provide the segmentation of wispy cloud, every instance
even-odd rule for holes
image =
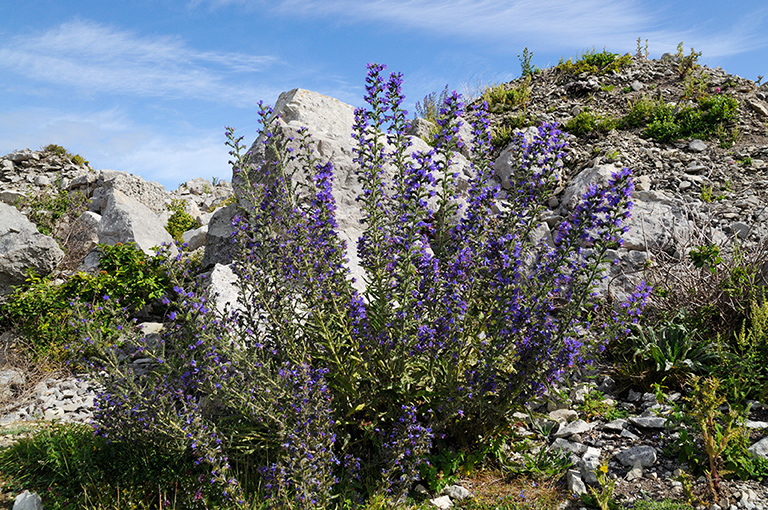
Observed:
[[[352,22],[361,20],[385,23],[409,29],[413,28],[426,29],[441,34],[488,38],[503,40],[536,36],[536,45],[548,47],[579,44],[592,45],[596,40],[609,42],[620,34],[623,39],[648,25],[652,19],[650,14],[633,0],[622,0],[607,2],[600,0],[516,0],[375,0],[371,1],[349,0],[283,0],[268,2],[261,0],[194,0],[193,5],[207,3],[212,6],[241,5],[270,10],[292,16],[311,16],[315,15],[336,16],[343,13],[343,19]]]
[[[479,38],[492,44],[513,43],[517,45],[535,44],[536,49],[546,51],[579,48],[588,49],[597,43],[615,49],[633,49],[636,36],[650,38],[655,44],[674,47],[682,36],[708,51],[711,56],[733,55],[768,46],[765,30],[766,8],[756,8],[734,27],[725,25],[703,26],[682,31],[677,27],[695,25],[696,20],[664,5],[634,0],[618,0],[609,2],[599,0],[283,0],[191,0],[190,6],[206,4],[213,8],[235,5],[292,16],[332,16],[337,23],[362,21],[385,23],[388,29],[399,26],[406,30],[417,29],[430,31],[434,34]],[[703,11],[701,18],[710,15]]]
[[[238,53],[201,52],[189,47],[183,40],[171,37],[142,37],[131,32],[83,20],[74,20],[38,35],[21,35],[0,42],[0,66],[29,78],[50,84],[70,86],[88,92],[124,94],[168,98],[189,98],[213,100],[239,105],[253,105],[257,99],[273,92],[252,88],[245,79],[281,64],[277,58],[270,56],[257,56]],[[241,84],[231,77],[238,74],[243,75]]]

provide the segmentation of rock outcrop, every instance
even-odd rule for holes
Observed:
[[[63,252],[53,238],[40,234],[34,224],[15,208],[6,204],[0,203],[0,296],[10,293],[13,286],[23,283],[29,270],[33,271],[39,275],[46,275],[53,271],[64,256]]]

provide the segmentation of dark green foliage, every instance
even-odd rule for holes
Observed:
[[[200,227],[200,223],[186,211],[186,201],[179,199],[174,199],[171,204],[166,206],[172,213],[167,222],[166,229],[176,242],[183,242],[182,236],[185,231]]]
[[[84,166],[90,163],[78,154],[74,155],[70,153],[63,147],[59,145],[54,144],[50,144],[43,148],[43,151],[51,152],[59,156],[64,157],[70,159],[74,164]]]
[[[635,325],[633,331],[624,344],[614,347],[613,353],[619,363],[618,372],[629,384],[648,389],[655,384],[662,384],[671,388],[680,389],[690,375],[705,372],[708,366],[716,362],[717,358],[714,346],[704,341],[697,330],[688,325],[686,316],[682,313],[675,317],[658,325]]]
[[[183,502],[183,508],[204,508],[202,501],[195,502],[195,493],[199,486],[198,477],[203,471],[189,468],[193,463],[189,453],[168,447],[161,449],[150,446],[114,442],[108,443],[103,437],[95,436],[91,426],[73,424],[69,425],[53,425],[42,428],[29,438],[22,438],[15,444],[0,452],[0,470],[6,477],[5,490],[20,491],[26,489],[42,494],[47,509],[84,508],[86,501],[103,501],[122,489],[122,498],[132,500],[138,505],[130,508],[148,508],[156,504],[161,496]]]

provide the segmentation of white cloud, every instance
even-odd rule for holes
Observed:
[[[654,46],[663,46],[665,51],[673,50],[682,37],[714,57],[735,55],[759,48],[765,48],[768,44],[764,29],[767,9],[754,2],[754,6],[744,5],[745,15],[734,27],[723,25],[720,18],[714,26],[704,24],[681,32],[679,26],[695,26],[697,20],[706,19],[707,14],[697,5],[694,12],[687,12],[663,2],[641,2],[637,0],[617,0],[608,2],[603,0],[269,0],[191,0],[191,7],[206,3],[213,8],[235,5],[243,6],[254,10],[271,11],[290,17],[324,16],[338,23],[365,21],[386,24],[388,29],[399,26],[406,30],[427,30],[442,36],[459,36],[480,39],[491,44],[515,44],[515,51],[527,44],[534,45],[537,51],[547,51],[580,48],[586,50],[598,43],[614,50],[621,48],[633,50],[635,37],[649,38]]]
[[[30,78],[51,84],[71,86],[86,92],[125,94],[169,98],[193,98],[219,101],[239,105],[251,105],[268,92],[233,80],[232,74],[250,74],[262,72],[280,63],[277,58],[270,56],[256,56],[239,53],[200,52],[189,47],[180,39],[168,37],[141,37],[130,32],[87,21],[77,20],[65,23],[39,35],[25,35],[6,39],[0,49],[0,66]]]

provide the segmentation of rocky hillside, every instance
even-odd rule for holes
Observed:
[[[735,246],[763,247],[768,231],[768,88],[721,70],[697,66],[694,56],[670,55],[658,60],[603,55],[599,60],[569,62],[484,91],[490,104],[495,145],[495,171],[501,185],[515,168],[510,140],[516,130],[531,138],[540,122],[559,122],[569,133],[562,183],[547,205],[535,235],[551,243],[551,232],[591,183],[605,183],[618,168],[630,167],[636,179],[633,216],[623,246],[610,254],[617,261],[600,290],[606,299],[622,300],[651,266],[687,260],[690,250],[710,245],[733,255]],[[66,275],[77,269],[98,269],[96,245],[134,242],[145,251],[173,240],[166,229],[175,208],[181,207],[197,222],[182,233],[188,251],[200,250],[221,305],[237,298],[229,258],[231,221],[236,209],[230,183],[193,179],[172,192],[129,173],[93,169],[54,147],[39,151],[20,150],[0,158],[0,296],[9,294],[13,286],[23,282],[28,267],[41,274]],[[541,418],[517,414],[520,434],[533,436],[535,429],[552,428],[547,449],[564,451],[576,467],[567,476],[569,492],[583,492],[596,483],[596,469],[606,457],[611,475],[621,479],[615,488],[627,503],[646,498],[680,497],[684,489],[676,477],[681,467],[677,458],[662,451],[676,439],[668,418],[681,393],[664,396],[623,391],[607,373],[593,374],[595,382],[578,381],[537,408]],[[341,235],[352,248],[360,231],[352,140],[353,108],[334,99],[299,88],[281,95],[274,109],[281,114],[279,129],[289,136],[306,126],[317,144],[317,155],[334,163],[334,192]],[[95,388],[69,380],[45,380],[5,409],[1,422],[54,418],[87,420]],[[718,508],[766,508],[768,492],[756,482],[730,484]],[[748,426],[756,455],[767,457],[764,437],[768,407],[756,404]],[[25,374],[7,369],[0,378],[0,393],[20,398]],[[591,416],[587,408],[598,387],[618,415]],[[428,150],[429,122],[414,122],[413,150]],[[458,154],[454,162],[461,187],[471,172],[467,159]],[[353,275],[360,276],[356,253],[348,252]],[[161,333],[164,325],[153,322],[151,331]],[[261,150],[257,140],[251,150]]]
[[[682,74],[680,57],[668,56],[654,61],[635,56],[628,62],[627,67],[604,74],[585,72],[575,74],[567,69],[551,68],[504,85],[506,91],[528,86],[530,99],[493,116],[497,130],[522,116],[529,121],[558,122],[567,128],[583,126],[590,113],[596,118],[595,128],[571,137],[566,163],[569,176],[573,177],[587,168],[609,163],[632,168],[640,191],[661,191],[685,203],[699,215],[705,215],[709,223],[722,229],[726,233],[736,233],[756,239],[766,237],[765,222],[768,215],[764,209],[768,183],[768,84],[758,85],[753,81],[729,74],[721,68],[698,67]],[[645,127],[615,127],[610,123],[630,115],[633,106],[643,101],[660,101],[672,107],[673,112],[697,107],[697,100],[718,95],[732,97],[737,103],[736,118],[722,126],[722,132],[707,139],[676,139],[662,143],[644,135]]]

